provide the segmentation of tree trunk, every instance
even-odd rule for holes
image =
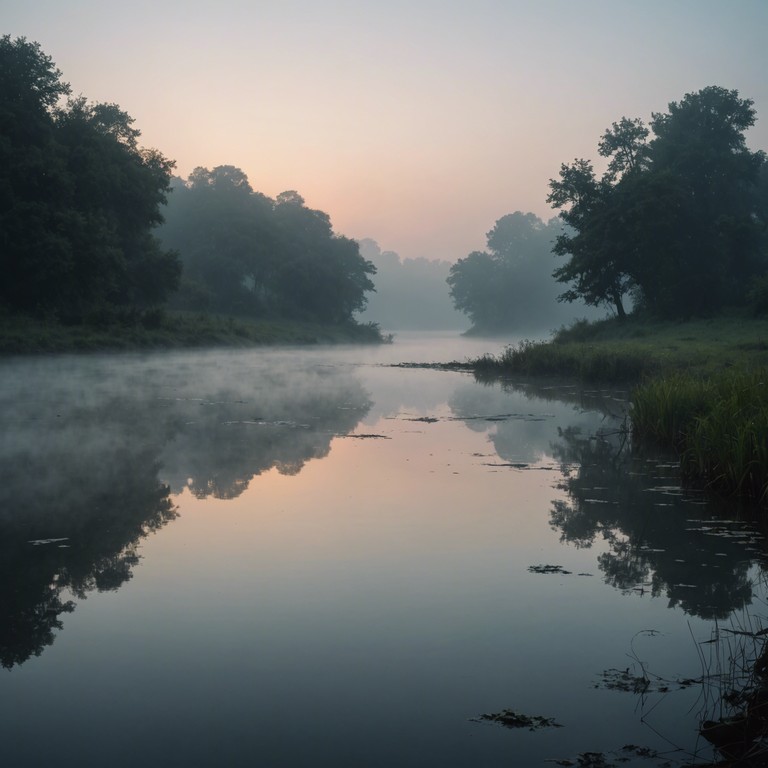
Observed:
[[[616,308],[617,316],[620,322],[626,320],[626,313],[622,301],[621,294],[617,293],[614,296],[614,303]]]

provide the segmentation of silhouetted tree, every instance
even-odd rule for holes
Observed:
[[[168,207],[166,224],[158,231],[165,244],[179,251],[184,264],[184,274],[180,301],[182,306],[264,317],[277,316],[333,323],[347,322],[366,305],[365,293],[374,289],[369,276],[375,273],[375,267],[361,256],[356,242],[334,233],[329,216],[324,212],[307,208],[303,198],[295,191],[282,192],[275,200],[253,190],[244,172],[232,166],[220,166],[213,169],[196,168],[186,182],[178,180]]]
[[[102,306],[145,306],[159,303],[177,286],[180,267],[174,254],[162,251],[150,231],[161,221],[160,208],[165,201],[173,163],[154,150],[140,149],[133,119],[113,104],[89,104],[82,96],[61,106],[59,101],[71,91],[68,85],[60,81],[61,74],[36,43],[4,36],[0,40],[0,266],[5,277],[0,285],[0,302],[11,309],[77,319]]]
[[[487,234],[488,251],[474,251],[451,267],[447,280],[455,307],[469,316],[475,330],[490,332],[550,328],[573,318],[572,313],[557,309],[557,284],[552,278],[549,260],[553,244],[563,228],[555,218],[546,224],[533,214],[518,212],[500,218]]]
[[[557,237],[553,250],[556,255],[572,257],[555,271],[552,275],[559,281],[573,286],[561,295],[558,300],[570,302],[580,299],[593,306],[604,304],[612,307],[619,318],[625,317],[624,297],[634,284],[626,266],[630,257],[625,219],[628,205],[626,190],[646,166],[648,131],[640,121],[623,118],[603,134],[599,146],[599,154],[610,159],[607,171],[600,181],[596,178],[592,164],[585,159],[577,159],[570,165],[562,164],[558,180],[551,180],[547,202],[561,210],[560,217],[569,226]]]
[[[760,241],[768,220],[759,192],[760,173],[765,164],[765,155],[746,148],[744,133],[756,120],[752,100],[739,98],[738,92],[711,86],[669,104],[669,113],[654,113],[650,126],[655,138],[648,142],[649,131],[641,121],[623,118],[604,133],[599,144],[599,154],[610,159],[606,172],[598,180],[590,162],[582,159],[561,167],[558,180],[551,180],[548,200],[570,228],[558,237],[554,252],[571,258],[554,272],[556,279],[571,285],[560,300],[612,305],[620,317],[624,316],[623,297],[634,287],[643,304],[662,317],[713,313],[725,304],[742,302],[752,278],[766,269],[766,255]]]

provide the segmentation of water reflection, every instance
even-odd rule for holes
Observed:
[[[83,600],[90,591],[116,590],[130,578],[139,558],[137,550],[142,539],[175,518],[177,513],[169,497],[169,488],[157,480],[157,464],[145,453],[95,456],[89,451],[68,445],[65,452],[55,456],[47,450],[43,463],[27,460],[23,466],[4,455],[0,466],[1,504],[6,511],[0,524],[0,663],[7,669],[39,654],[54,641],[55,631],[62,628],[61,615],[75,609],[71,596]],[[47,475],[46,461],[56,461],[55,477],[63,481],[60,485],[49,477],[43,484],[34,481]],[[82,480],[76,487],[65,480],[69,472],[74,477]],[[22,491],[21,484],[24,477],[28,482]]]
[[[108,749],[122,766],[161,759],[181,764],[302,765],[317,761],[365,764],[374,753],[380,765],[535,765],[605,743],[662,745],[639,729],[633,707],[617,706],[615,692],[594,688],[595,673],[622,664],[630,636],[651,626],[659,647],[642,649],[652,668],[691,677],[691,633],[708,636],[701,622],[665,608],[665,602],[623,598],[619,591],[656,593],[698,615],[716,615],[748,600],[750,528],[724,522],[732,538],[714,538],[711,509],[677,493],[674,468],[620,451],[624,395],[576,390],[481,387],[466,375],[350,364],[341,354],[263,353],[62,361],[0,369],[0,404],[6,417],[0,444],[0,533],[3,543],[2,661],[12,667],[44,649],[65,625],[68,633],[40,661],[6,675],[7,725],[19,764],[53,762],[84,714],[93,728],[69,764],[97,765]],[[546,734],[508,733],[469,721],[475,715],[518,707],[524,713],[553,716],[566,727]],[[132,585],[117,598],[91,599],[91,610],[63,616],[82,597],[121,586],[133,575]],[[696,724],[688,714],[668,727],[689,743]],[[562,564],[573,576],[530,572],[533,563]],[[579,578],[598,558],[604,578]],[[353,431],[388,439],[334,440]],[[51,725],[44,744],[36,731],[40,717]],[[146,536],[178,515],[178,521],[147,542]],[[169,710],[180,714],[161,729],[155,726]],[[72,686],[89,692],[70,707]],[[313,717],[296,718],[307,702]]]
[[[472,431],[487,432],[495,454],[502,460],[512,463],[528,463],[551,459],[551,446],[563,424],[568,429],[589,433],[601,429],[607,424],[614,428],[626,406],[626,398],[615,392],[606,398],[601,398],[595,393],[585,392],[575,387],[538,387],[509,384],[502,386],[487,384],[483,386],[471,385],[457,388],[450,400],[451,409]]]
[[[673,457],[645,455],[631,449],[626,430],[619,426],[588,432],[572,427],[561,428],[551,446],[552,454],[560,463],[563,475],[561,487],[568,495],[567,500],[552,500],[551,525],[561,533],[561,540],[583,547],[589,547],[598,537],[610,546],[597,557],[606,582],[623,591],[666,597],[669,605],[707,619],[726,618],[732,611],[750,604],[753,590],[751,553],[758,556],[763,542],[762,535],[748,522],[719,515],[699,497],[686,493],[680,488],[678,466]]]
[[[62,627],[62,617],[91,591],[115,590],[132,577],[141,540],[174,519],[178,513],[169,496],[187,486],[197,497],[234,498],[244,491],[253,476],[273,467],[285,474],[297,474],[308,459],[327,456],[333,436],[351,431],[371,406],[366,393],[348,369],[315,367],[302,370],[244,368],[223,380],[218,364],[204,356],[175,358],[105,358],[28,361],[4,368],[0,374],[0,409],[6,416],[0,443],[0,663],[7,669],[41,653]]]
[[[556,486],[568,496],[551,500],[550,525],[560,532],[562,541],[585,549],[599,539],[604,545],[596,561],[607,583],[622,591],[667,598],[669,605],[706,619],[724,618],[751,602],[753,589],[752,561],[765,553],[764,535],[732,507],[717,508],[709,501],[681,490],[677,462],[672,455],[644,455],[631,447],[626,423],[627,399],[626,392],[589,390],[560,385],[542,386],[506,383],[502,386],[458,389],[450,406],[472,431],[487,431],[495,453],[513,469],[543,469],[552,461],[563,479]]]
[[[174,433],[160,452],[164,475],[175,494],[187,486],[196,497],[235,498],[245,490],[253,477],[273,468],[286,475],[296,475],[308,460],[327,457],[333,436],[350,432],[366,414],[371,405],[368,395],[359,382],[347,369],[329,367],[317,367],[298,371],[266,370],[257,377],[250,377],[236,389],[230,387],[212,392],[201,399],[192,397],[188,389],[174,391],[174,397],[165,399],[167,416],[175,425]]]

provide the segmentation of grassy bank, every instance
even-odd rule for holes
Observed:
[[[352,324],[328,326],[279,320],[260,321],[206,314],[174,312],[149,313],[95,318],[81,324],[71,325],[14,315],[0,315],[0,355],[40,353],[217,347],[245,347],[263,345],[291,345],[337,343],[380,343],[384,340],[376,326]]]
[[[768,320],[741,316],[673,323],[603,321],[595,324],[580,323],[558,332],[549,343],[523,342],[496,357],[486,356],[472,362],[475,373],[479,379],[544,376],[577,379],[586,383],[629,384],[633,386],[631,419],[633,434],[637,442],[649,442],[678,451],[684,481],[726,495],[743,496],[768,507]]]
[[[515,347],[508,347],[500,356],[486,356],[472,362],[479,376],[558,376],[593,383],[638,382],[650,376],[666,375],[684,371],[696,375],[707,376],[732,367],[741,368],[768,366],[768,319],[732,316],[721,318],[672,323],[605,320],[595,323],[579,322],[567,329],[560,329],[549,342],[522,342]]]
[[[632,396],[631,423],[634,437],[638,440],[674,447],[679,453],[683,478],[690,484],[712,490],[723,495],[734,495],[752,499],[768,507],[768,367],[751,370],[731,370],[703,378],[687,373],[680,373],[647,381],[635,389]]]

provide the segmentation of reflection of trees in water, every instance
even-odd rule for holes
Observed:
[[[198,497],[235,498],[245,490],[253,477],[273,468],[286,475],[296,475],[308,460],[327,457],[334,435],[348,433],[365,415],[371,406],[367,393],[356,379],[339,371],[329,372],[320,370],[302,372],[295,380],[290,374],[274,373],[252,384],[250,391],[219,392],[205,402],[175,401],[170,408],[176,428],[173,437],[166,444],[161,455],[162,475],[168,478],[174,493],[186,486]]]
[[[475,387],[457,391],[450,405],[471,429],[487,431],[495,452],[506,461],[530,461],[552,455],[564,475],[560,486],[568,498],[553,500],[550,516],[552,527],[560,531],[562,541],[588,548],[598,538],[608,546],[597,558],[606,581],[618,589],[666,596],[671,606],[705,618],[725,617],[734,609],[748,604],[753,596],[750,570],[756,544],[764,549],[763,539],[753,527],[734,518],[736,511],[681,492],[678,465],[674,457],[642,456],[628,444],[624,428],[625,392],[584,390],[574,386],[492,383],[484,390]],[[493,417],[493,421],[475,417],[478,413]]]
[[[449,403],[453,413],[474,432],[487,432],[489,441],[500,458],[512,462],[533,462],[550,453],[550,444],[557,435],[558,424],[575,424],[586,430],[597,429],[604,420],[603,414],[593,407],[585,394],[572,387],[560,387],[537,390],[511,384],[487,384],[483,388],[473,384],[456,390]]]
[[[718,514],[701,499],[682,493],[679,489],[679,475],[676,463],[659,457],[643,457],[623,444],[624,436],[620,434],[585,434],[577,430],[564,429],[552,446],[553,455],[561,462],[564,478],[560,487],[568,493],[568,500],[554,500],[551,514],[551,525],[560,531],[562,540],[581,546],[590,546],[598,536],[607,543],[608,549],[597,557],[607,583],[624,591],[648,592],[654,596],[666,595],[671,607],[679,606],[686,612],[706,618],[725,618],[735,609],[751,603],[753,585],[750,576],[752,558],[746,548],[763,540],[748,524]]]
[[[69,466],[77,476],[84,460],[92,469],[89,484],[61,487],[57,498],[55,486],[49,483],[42,493],[36,489],[34,479],[46,467],[27,464],[26,469],[3,461],[1,474],[15,470],[15,476],[25,475],[29,482],[27,495],[13,495],[14,514],[4,516],[0,524],[0,663],[8,668],[40,653],[54,641],[54,632],[62,627],[60,615],[75,609],[71,597],[85,599],[89,592],[116,590],[130,578],[139,558],[137,549],[142,539],[174,518],[177,513],[169,498],[169,489],[157,481],[157,466],[146,452],[130,457],[123,453],[118,461],[102,455],[96,464],[92,454],[72,452],[60,461],[60,475],[63,479]],[[47,543],[32,543],[52,539]]]
[[[40,654],[62,627],[62,615],[75,609],[73,599],[85,599],[89,592],[116,590],[133,576],[141,540],[177,516],[166,480],[178,478],[198,495],[231,498],[241,493],[254,475],[274,466],[286,474],[296,474],[308,459],[327,455],[334,435],[352,429],[370,405],[364,390],[350,375],[336,371],[271,374],[251,378],[222,374],[217,367],[164,370],[161,363],[148,368],[119,361],[110,365],[80,362],[62,378],[38,363],[26,367],[26,380],[7,371],[0,377],[0,409],[7,416],[0,439],[0,663],[7,668]]]

